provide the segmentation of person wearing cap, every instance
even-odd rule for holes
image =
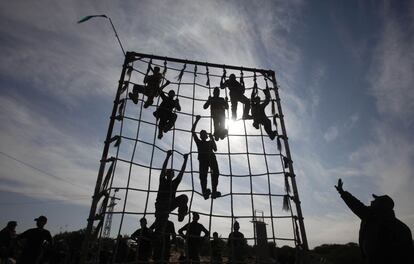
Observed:
[[[158,129],[158,138],[161,139],[164,133],[168,132],[174,125],[177,118],[177,114],[173,113],[173,110],[181,111],[181,107],[179,103],[179,99],[174,99],[175,95],[175,91],[171,89],[168,93],[168,97],[164,92],[159,93],[162,99],[161,103],[157,109],[153,114],[158,121],[159,118]]]
[[[204,238],[206,240],[209,236],[209,232],[202,224],[198,223],[200,217],[197,212],[192,212],[193,217],[192,222],[188,223],[178,230],[178,232],[182,237],[186,239],[187,243],[188,253],[189,260],[194,263],[200,262],[199,252]],[[204,233],[204,237],[200,237],[202,232]],[[184,230],[186,232],[184,235]]]
[[[22,233],[23,234],[18,235],[18,239],[26,240],[23,250],[17,263],[20,264],[34,264],[39,263],[42,254],[43,246],[45,242],[52,244],[53,242],[52,237],[49,231],[43,228],[47,222],[47,218],[42,215],[35,219],[36,223],[36,228],[29,229]]]
[[[413,254],[413,242],[410,229],[402,222],[395,217],[393,200],[387,195],[380,196],[373,194],[374,199],[369,206],[365,205],[351,194],[343,189],[343,182],[339,178],[338,183],[335,187],[348,207],[350,208],[352,212],[358,216],[361,220],[359,235],[359,243],[363,256],[368,264],[387,264],[396,263],[400,264],[407,263],[414,263]]]
[[[15,242],[16,236],[16,230],[17,222],[15,221],[9,221],[6,226],[0,232],[0,263],[4,263],[2,262],[3,260],[5,264],[9,259],[14,257]]]

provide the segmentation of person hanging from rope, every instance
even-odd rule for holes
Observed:
[[[184,155],[184,161],[181,170],[178,174],[174,180],[174,171],[171,169],[167,169],[167,165],[173,151],[169,150],[165,159],[159,179],[159,185],[155,205],[155,213],[156,221],[162,221],[168,217],[169,213],[178,208],[178,219],[181,223],[187,213],[188,207],[187,205],[188,199],[187,195],[183,194],[176,197],[176,192],[179,185],[183,177],[187,162],[188,157],[189,153]]]
[[[188,252],[187,251],[187,255],[191,263],[199,263],[200,261],[199,253],[203,240],[208,239],[209,237],[209,232],[202,224],[198,223],[200,217],[197,212],[192,212],[193,217],[192,222],[188,223],[178,230],[179,235],[186,239]],[[201,232],[204,232],[204,237],[201,237]],[[184,235],[184,230],[186,232]]]
[[[243,115],[242,119],[249,119],[252,117],[249,115],[250,107],[250,100],[244,95],[245,91],[245,88],[244,83],[242,84],[236,80],[236,76],[234,74],[230,74],[229,79],[228,79],[224,81],[225,77],[223,76],[221,80],[220,87],[222,89],[226,88],[226,87],[230,90],[229,95],[230,93],[231,108],[232,114],[232,119],[235,120],[237,119],[237,110],[238,102],[240,102],[244,104]]]
[[[215,154],[214,152],[217,151],[217,147],[213,137],[210,132],[209,136],[210,140],[206,141],[208,136],[205,130],[200,130],[200,137],[199,139],[195,131],[197,124],[202,116],[197,115],[194,123],[191,130],[193,137],[198,149],[199,171],[199,175],[202,192],[204,199],[209,199],[210,195],[214,199],[221,196],[221,193],[217,191],[218,180],[219,176],[219,170]],[[213,192],[211,194],[211,190],[207,188],[207,176],[209,167],[211,171],[211,180],[212,188]]]
[[[238,221],[235,221],[233,225],[233,232],[230,233],[228,238],[227,245],[227,246],[229,250],[229,263],[244,263],[246,245],[246,241],[243,234],[239,231],[240,227]]]
[[[153,257],[155,263],[169,263],[171,244],[176,238],[176,234],[174,224],[172,221],[168,220],[168,214],[167,218],[162,221],[155,221],[149,228],[154,231],[154,238],[153,242],[154,246]]]
[[[412,236],[409,227],[395,217],[393,200],[387,195],[378,196],[373,194],[374,199],[369,206],[365,205],[351,194],[343,189],[343,183],[341,179],[338,179],[338,183],[335,187],[343,200],[353,213],[361,219],[361,224],[359,234],[359,243],[363,257],[368,264],[410,263],[414,263],[414,252]]]
[[[210,107],[211,118],[212,117],[214,125],[214,136],[217,142],[220,138],[224,139],[228,133],[227,129],[225,129],[225,110],[229,108],[228,104],[228,100],[227,96],[226,98],[219,97],[220,93],[220,91],[219,87],[215,87],[213,93],[213,97],[209,96],[208,100],[206,102],[202,108],[206,109]]]
[[[272,127],[271,122],[267,116],[266,117],[265,109],[268,104],[269,104],[270,100],[270,91],[268,88],[264,90],[265,97],[265,101],[261,104],[261,99],[257,94],[257,86],[255,83],[251,96],[252,106],[251,104],[251,109],[253,120],[253,126],[258,130],[261,124],[272,141],[276,136],[278,131],[272,131]]]
[[[160,85],[163,79],[164,79],[164,75],[160,72],[160,68],[156,66],[153,70],[150,65],[149,67],[154,73],[151,75],[146,74],[144,78],[144,85],[134,84],[132,93],[129,93],[129,97],[136,105],[138,102],[138,97],[140,92],[148,97],[144,104],[144,108],[146,108],[151,105],[152,105],[154,98],[158,96],[164,88],[170,84],[170,81],[166,80],[166,81],[161,87]],[[126,81],[125,83],[130,83]]]
[[[173,110],[181,111],[181,107],[179,103],[179,99],[174,99],[175,95],[174,90],[170,90],[167,97],[164,92],[161,91],[160,94],[162,101],[157,110],[153,114],[158,121],[159,118],[158,129],[158,138],[161,139],[164,133],[168,132],[174,125],[177,118],[177,114],[173,113]]]
[[[140,219],[140,226],[141,228],[137,230],[129,237],[137,243],[137,256],[136,260],[140,262],[148,262],[149,259],[152,253],[152,247],[151,243],[154,235],[151,229],[147,227],[147,221],[145,217],[144,217]]]

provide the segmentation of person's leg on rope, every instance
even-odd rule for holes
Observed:
[[[177,114],[173,113],[169,113],[168,116],[167,121],[163,127],[163,129],[164,133],[168,132],[175,124],[175,122],[177,118]]]
[[[219,175],[219,171],[217,161],[215,157],[210,160],[211,177],[212,189],[212,196],[211,194],[212,200],[221,196],[221,192],[217,191],[218,181]]]
[[[225,112],[223,111],[224,112],[220,114],[218,118],[219,122],[218,121],[219,129],[219,135],[220,139],[224,139],[227,136],[228,132],[228,131],[225,127],[225,122],[226,118],[225,116]]]
[[[251,119],[252,117],[253,116],[249,115],[250,107],[250,101],[245,95],[241,95],[238,100],[244,104],[243,113],[243,117],[241,118],[246,119]]]
[[[220,120],[218,116],[213,116],[214,133],[214,138],[217,142],[219,140],[221,133],[221,131]]]
[[[133,86],[133,91],[129,93],[129,98],[136,104],[138,103],[138,99],[139,93],[146,95],[146,86],[135,84]]]
[[[178,221],[181,222],[183,221],[188,211],[188,205],[187,207],[188,200],[188,196],[184,194],[177,196],[172,202],[171,204],[170,211],[172,211],[178,208]]]
[[[235,120],[237,119],[237,108],[238,100],[237,96],[230,96],[231,105],[232,119]]]
[[[161,139],[163,136],[163,129],[165,126],[167,122],[166,115],[165,117],[165,113],[164,113],[160,111],[159,110],[158,116],[159,116],[158,133],[158,139]]]
[[[263,118],[261,121],[261,123],[263,126],[270,139],[273,140],[276,136],[277,132],[276,131],[272,131],[271,122],[268,118]]]
[[[202,191],[203,196],[205,200],[209,199],[211,192],[211,190],[207,188],[207,177],[209,164],[208,160],[206,161],[204,160],[200,160],[199,168],[200,172],[199,173],[200,183]]]

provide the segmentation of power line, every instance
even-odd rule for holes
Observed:
[[[89,189],[85,188],[86,187],[74,183],[61,177],[57,176],[45,171],[30,164],[17,158],[6,153],[2,151],[0,151],[0,154],[25,166],[35,170],[53,178],[64,182],[83,189],[89,191]]]

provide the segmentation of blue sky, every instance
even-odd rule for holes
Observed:
[[[0,189],[1,224],[16,218],[20,232],[33,225],[32,219],[41,214],[49,215],[49,228],[55,233],[62,229],[76,230],[85,224],[115,90],[123,58],[109,25],[98,19],[79,25],[75,22],[84,15],[105,13],[111,17],[127,50],[173,57],[228,64],[275,69],[281,87],[280,91],[309,242],[312,247],[324,243],[356,241],[359,221],[345,206],[333,187],[339,177],[343,179],[345,188],[367,203],[371,200],[371,193],[388,194],[394,199],[396,215],[413,229],[414,148],[413,137],[414,92],[411,88],[414,81],[414,5],[412,1],[294,1],[98,1],[38,1],[34,2],[20,1],[0,3],[1,40],[0,85],[0,151],[45,171],[40,172],[1,154]]]

